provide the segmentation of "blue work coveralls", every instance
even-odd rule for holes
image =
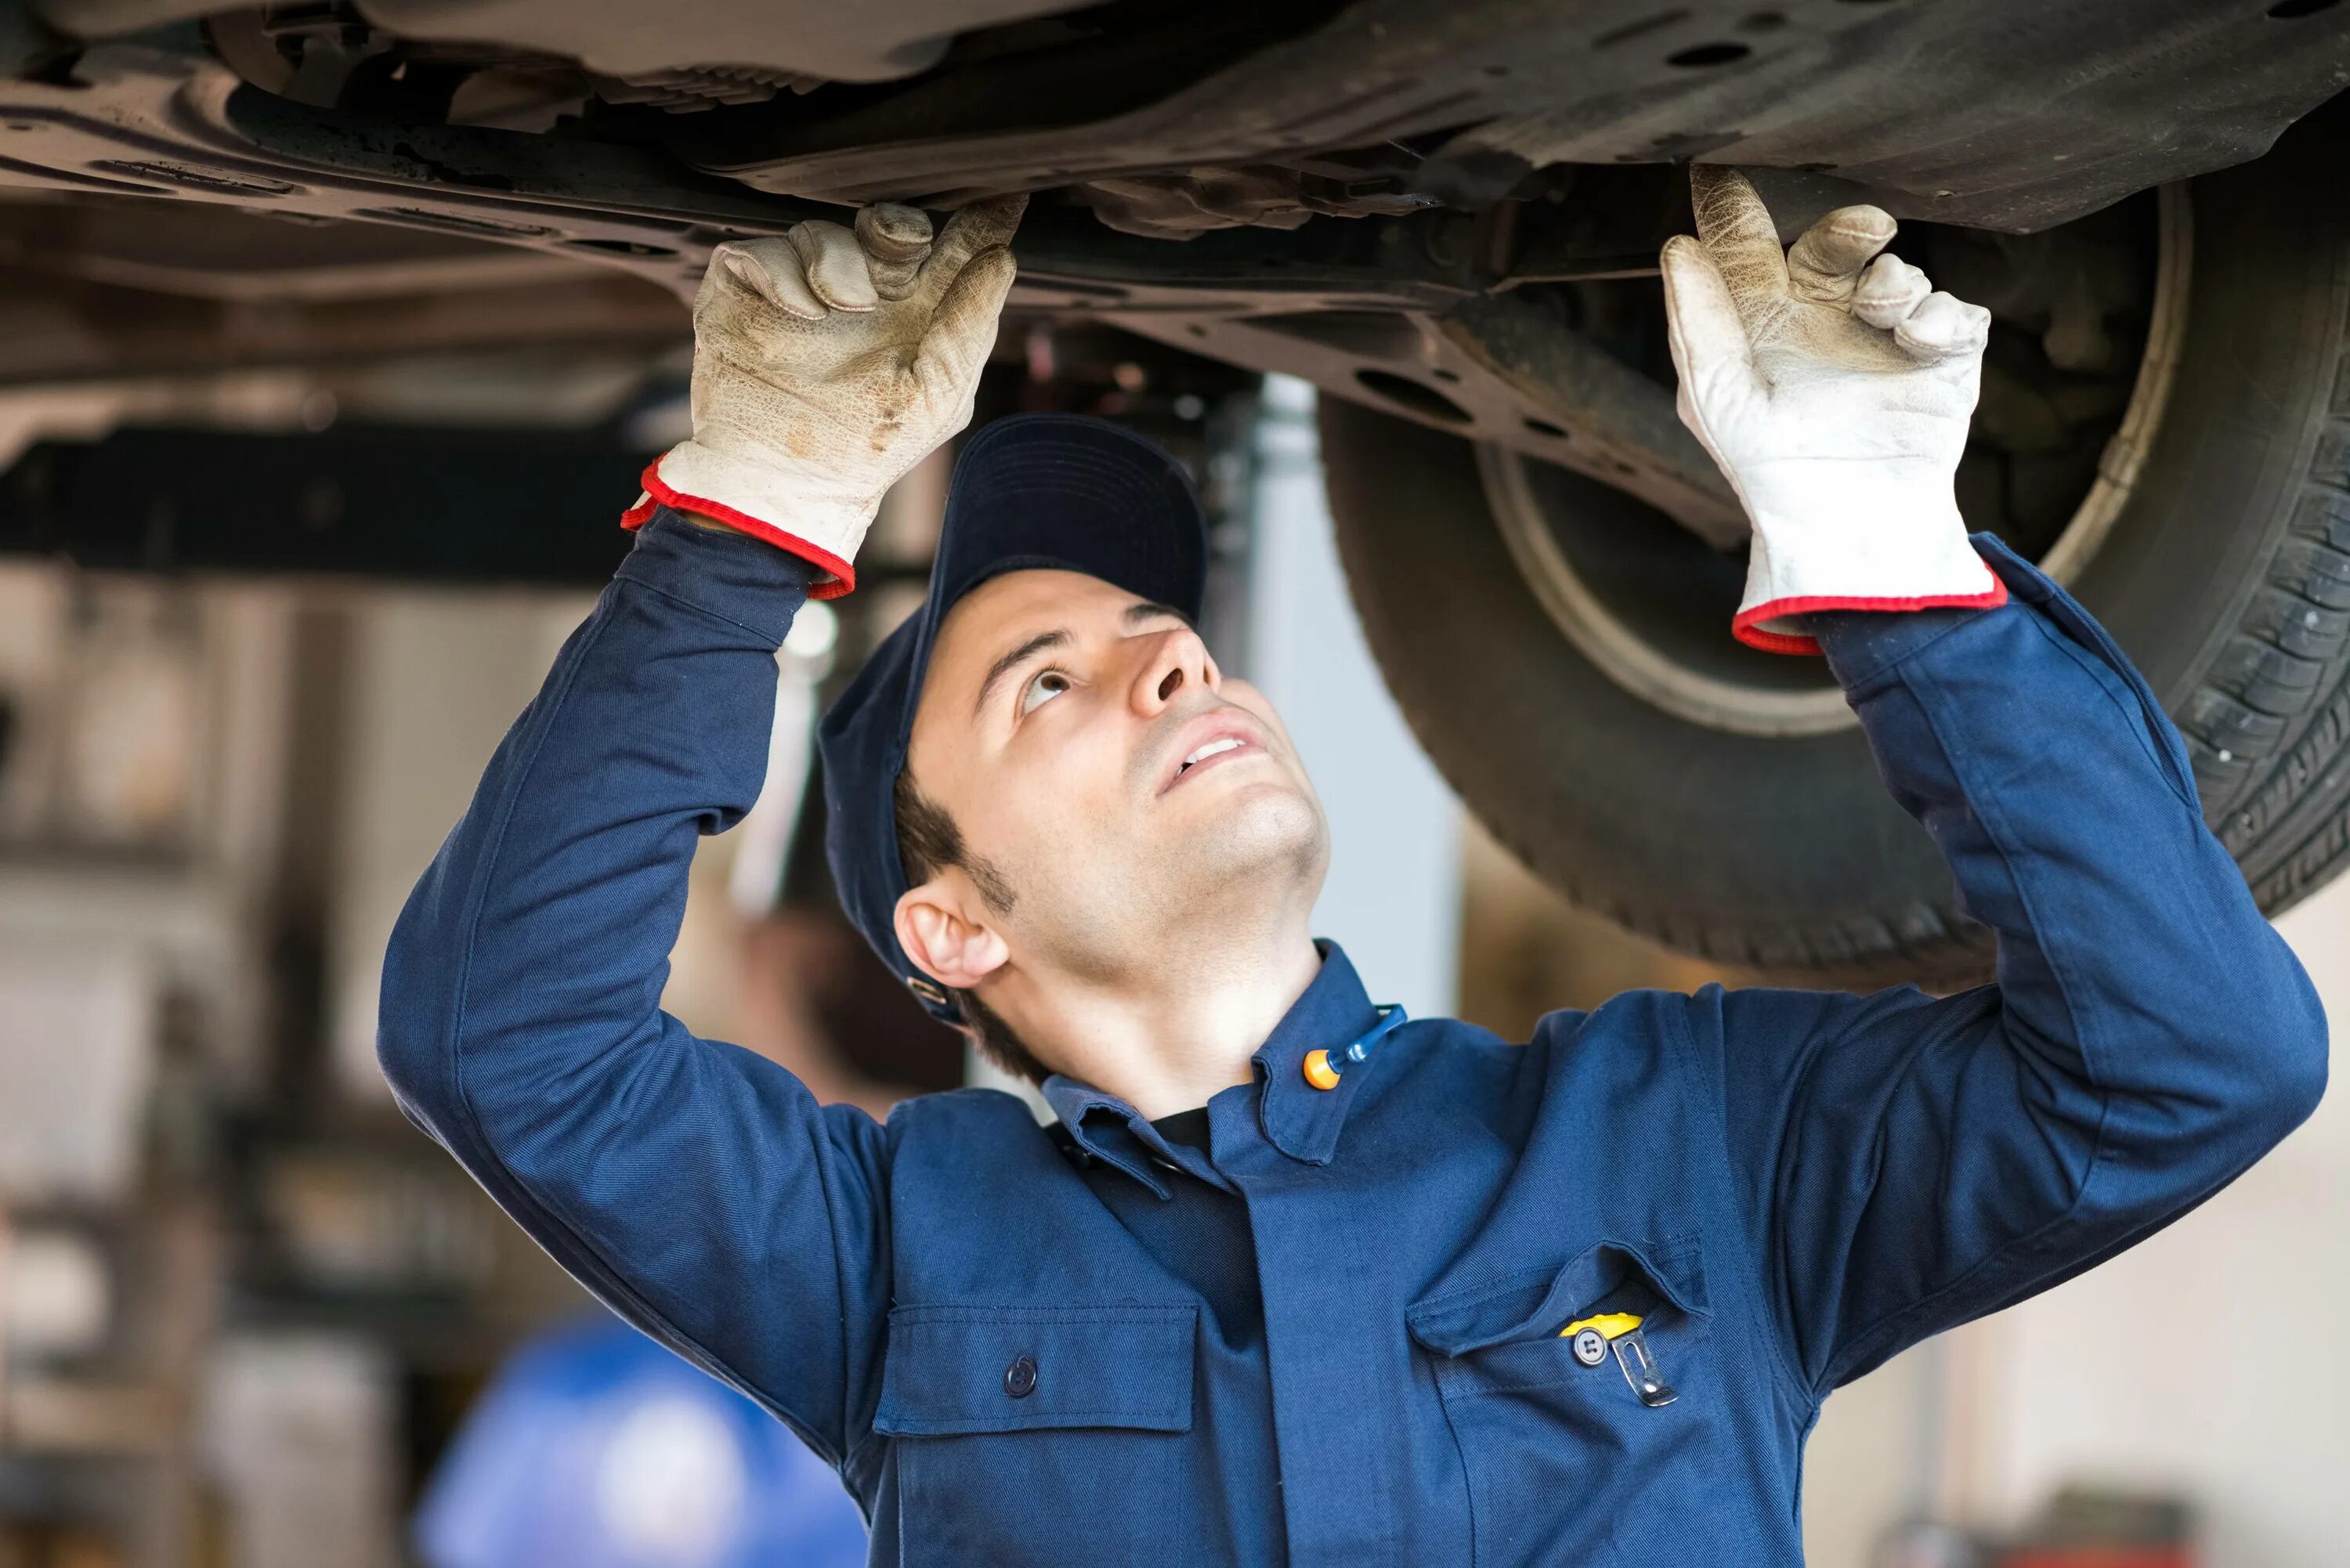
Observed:
[[[910,1100],[879,1124],[741,1048],[696,1038],[659,1006],[696,838],[738,821],[762,786],[780,643],[808,583],[792,556],[664,514],[650,524],[494,757],[473,805],[410,899],[387,957],[380,1053],[401,1104],[552,1254],[616,1310],[775,1413],[837,1470],[873,1525],[873,1562],[917,1565],[1279,1563],[1711,1568],[1797,1563],[1800,1455],[1825,1394],[1919,1339],[2042,1291],[2129,1245],[2215,1193],[2313,1111],[2326,1078],[2325,1023],[2310,983],[2201,820],[2183,745],[2135,671],[2081,610],[2033,568],[1982,540],[2014,597],[2004,608],[1822,618],[1826,655],[1859,714],[1888,787],[1940,845],[1970,912],[1998,933],[1998,983],[1949,997],[1763,990],[1642,991],[1544,1019],[1525,1044],[1444,1018],[1405,1023],[1326,1092],[1306,1080],[1303,1059],[1367,1033],[1375,998],[1338,950],[1255,1055],[1256,1078],[1210,1101],[1208,1149],[1169,1139],[1118,1099],[1062,1078],[1046,1085],[1057,1130],[1003,1093],[972,1089]],[[1609,1344],[1561,1330],[1602,1313],[1638,1316],[1649,1373],[1678,1397],[1648,1402]]]

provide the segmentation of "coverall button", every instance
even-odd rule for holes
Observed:
[[[1033,1355],[1022,1355],[1012,1363],[1004,1375],[1003,1385],[1005,1392],[1013,1398],[1025,1397],[1034,1392],[1036,1385],[1036,1364]]]
[[[1607,1338],[1596,1328],[1586,1327],[1575,1334],[1572,1342],[1573,1352],[1578,1361],[1587,1366],[1597,1366],[1607,1359],[1608,1350]]]

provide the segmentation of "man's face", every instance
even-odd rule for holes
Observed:
[[[969,856],[987,861],[1010,898],[982,898],[974,912],[1003,935],[1013,964],[1107,981],[1142,966],[1178,960],[1203,920],[1254,925],[1263,910],[1310,904],[1326,865],[1328,836],[1319,805],[1284,727],[1261,692],[1221,674],[1197,635],[1177,612],[1081,573],[1027,569],[993,578],[962,598],[940,627],[913,728],[908,766],[920,791],[955,821]]]

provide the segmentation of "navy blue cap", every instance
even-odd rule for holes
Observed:
[[[1018,569],[1052,568],[1085,573],[1197,618],[1204,587],[1207,551],[1202,505],[1182,465],[1156,443],[1125,428],[1092,418],[1049,414],[1015,416],[990,422],[967,441],[954,467],[927,597],[920,609],[885,639],[825,717],[818,736],[827,815],[827,855],[844,910],[885,961],[941,1020],[960,1016],[942,990],[910,961],[894,935],[894,907],[910,884],[899,855],[892,799],[939,626],[961,597],[993,576]]]

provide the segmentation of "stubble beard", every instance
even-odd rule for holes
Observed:
[[[1041,886],[1032,899],[1027,880],[1015,875],[1024,909],[1051,929],[1028,932],[1031,950],[1047,953],[1052,966],[1092,983],[1117,984],[1139,973],[1164,975],[1171,967],[1226,964],[1243,948],[1277,937],[1284,924],[1310,906],[1326,871],[1329,851],[1328,826],[1316,802],[1301,791],[1282,790],[1239,802],[1170,843],[1106,847],[1089,868],[1060,889]]]

